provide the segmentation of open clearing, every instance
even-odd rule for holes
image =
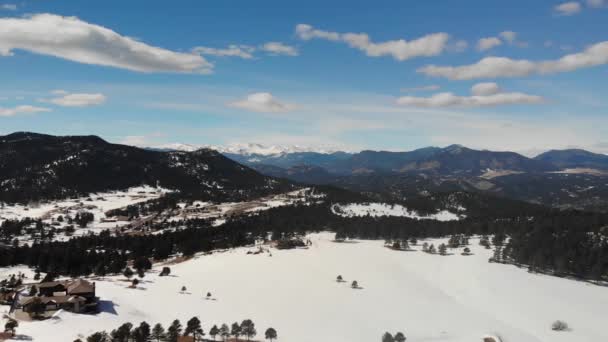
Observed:
[[[166,326],[175,318],[185,321],[195,315],[200,317],[206,332],[214,324],[235,322],[250,318],[256,323],[259,339],[269,325],[277,329],[280,341],[297,342],[324,341],[377,342],[385,331],[404,331],[409,341],[435,341],[468,342],[481,341],[485,335],[498,335],[505,342],[583,342],[608,340],[608,331],[605,326],[608,289],[583,282],[529,273],[514,266],[487,263],[492,252],[477,245],[478,239],[471,239],[473,256],[462,256],[458,249],[448,256],[431,255],[418,251],[394,251],[383,247],[383,241],[355,241],[344,243],[332,243],[333,233],[311,234],[312,246],[308,249],[278,251],[271,248],[271,254],[246,255],[254,248],[243,248],[199,257],[171,266],[173,275],[166,277],[148,274],[138,289],[128,289],[123,277],[111,277],[97,281],[97,290],[106,311],[94,316],[61,313],[58,318],[40,322],[22,322],[17,333],[32,337],[35,341],[66,342],[102,329],[110,330],[127,321],[137,324],[144,320],[151,324],[159,322]],[[568,322],[572,331],[555,332],[550,329],[551,323],[558,319]],[[350,289],[351,280],[357,280],[363,289]],[[209,290],[216,300],[205,300],[204,296]],[[339,284],[335,280],[339,273],[347,281]],[[0,270],[3,275],[21,268]],[[179,293],[182,286],[187,286],[187,294]],[[426,240],[437,245],[441,240]]]

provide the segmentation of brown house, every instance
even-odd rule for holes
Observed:
[[[34,296],[20,296],[17,304],[16,309],[20,309],[24,312],[29,313],[36,311],[35,306],[44,305],[44,312],[55,311],[61,309],[77,313],[96,312],[98,301],[96,294],[95,284],[83,279],[74,280],[49,282],[32,285],[39,292]]]

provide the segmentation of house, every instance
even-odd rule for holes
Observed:
[[[95,283],[82,279],[48,282],[31,285],[37,289],[37,294],[33,296],[19,296],[16,309],[28,314],[41,311],[46,313],[56,311],[61,309],[77,313],[95,312],[97,310],[98,300],[96,293]],[[44,309],[40,309],[41,304]]]

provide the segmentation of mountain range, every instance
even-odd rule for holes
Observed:
[[[178,190],[183,193],[189,193],[201,198],[216,198],[235,199],[275,192],[289,186],[287,182],[262,175],[250,168],[237,163],[214,150],[201,149],[191,152],[162,152],[109,143],[97,136],[55,136],[24,132],[19,132],[0,137],[0,201],[13,202],[39,199],[64,198],[95,192],[121,189],[144,184]]]
[[[534,158],[529,158],[513,152],[498,152],[472,149],[459,145],[452,145],[444,148],[429,147],[407,152],[363,151],[357,153],[339,152],[282,151],[277,153],[255,153],[250,149],[235,150],[220,152],[207,148],[184,151],[142,148],[109,143],[97,136],[55,136],[33,133],[19,132],[0,137],[0,201],[9,202],[72,197],[88,193],[120,189],[145,184],[178,190],[184,194],[206,199],[238,200],[292,189],[296,184],[329,185],[383,199],[399,201],[448,193],[464,192],[495,196],[560,208],[573,208],[604,211],[608,210],[608,157],[580,150],[549,151]],[[269,151],[264,146],[257,146],[258,151]]]

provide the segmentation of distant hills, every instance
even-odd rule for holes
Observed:
[[[146,149],[109,143],[96,136],[55,136],[23,132],[0,136],[0,201],[9,202],[72,197],[88,193],[120,189],[145,184],[179,190],[183,194],[205,199],[238,200],[293,189],[294,183],[333,186],[365,194],[370,197],[398,201],[421,197],[434,198],[439,194],[462,192],[496,196],[560,208],[608,211],[608,156],[577,150],[548,151],[532,159],[516,153],[472,149],[459,145],[452,145],[444,148],[429,147],[406,152],[362,151],[357,153],[341,152],[316,152],[280,148],[277,153],[260,145],[220,153],[212,149],[187,147],[160,149]]]
[[[460,145],[452,145],[444,148],[428,147],[407,152],[365,151],[354,153],[338,152],[330,153],[300,152],[269,155],[224,153],[227,157],[253,168],[264,174],[303,183],[332,185],[355,191],[387,194],[397,200],[427,194],[461,191],[484,193],[562,208],[575,208],[608,211],[608,156],[577,150],[548,151],[532,159],[514,152],[501,152],[471,149]]]
[[[562,169],[571,168],[588,168],[604,170],[608,170],[608,155],[594,153],[579,149],[568,149],[564,150],[553,150],[540,154],[533,159],[554,165]]]
[[[159,152],[123,145],[111,144],[96,136],[55,136],[23,132],[0,136],[0,201],[8,202],[55,198],[64,198],[88,193],[120,189],[145,184],[179,190],[183,193],[190,193],[198,197],[235,199],[274,192],[290,186],[287,181],[280,181],[261,174],[248,167],[241,165],[213,150],[207,149],[200,149],[193,152]]]

